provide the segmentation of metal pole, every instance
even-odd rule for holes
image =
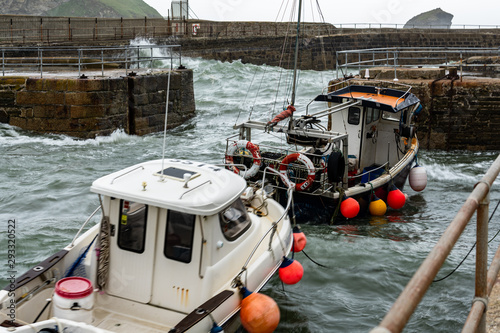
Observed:
[[[489,197],[489,190],[485,197],[480,201],[477,213],[477,235],[476,258],[476,273],[475,296],[474,303],[479,302],[485,302],[484,306],[488,303],[487,280],[487,274],[488,266],[487,268],[488,246],[488,219]],[[477,333],[486,333],[486,312],[483,310]]]
[[[101,64],[102,76],[104,76],[104,64],[103,53],[103,49],[101,49]]]
[[[43,52],[40,48],[39,50],[40,62],[40,72],[41,76],[39,77],[43,78]]]
[[[476,186],[463,205],[438,242],[431,251],[395,302],[378,327],[372,331],[401,332],[435,277],[447,257],[479,205],[489,193],[489,188],[500,172],[500,154],[480,182]],[[482,302],[475,302],[474,305],[482,305]]]
[[[81,74],[81,51],[82,50],[78,49],[78,75],[80,78]]]
[[[291,101],[291,105],[294,105],[295,101],[295,95],[297,76],[297,69],[298,53],[299,43],[300,23],[301,10],[302,4],[302,0],[299,0],[298,13],[297,28],[297,32],[295,44],[294,66],[294,68],[293,83]]]

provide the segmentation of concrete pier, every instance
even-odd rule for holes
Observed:
[[[112,133],[115,129],[122,129],[129,134],[142,135],[163,130],[165,117],[168,70],[141,70],[125,75],[123,70],[105,70],[105,76],[101,76],[101,72],[95,73],[87,71],[84,78],[78,77],[74,71],[68,72],[61,71],[50,73],[44,73],[44,78],[36,78],[26,73],[21,75],[0,77],[0,122],[41,133],[56,133],[82,138],[91,138]],[[176,127],[195,115],[195,108],[192,69],[179,69],[171,72],[168,128]]]

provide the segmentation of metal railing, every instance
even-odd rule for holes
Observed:
[[[10,48],[0,47],[0,64],[3,77],[11,73],[17,75],[23,72],[38,73],[42,77],[46,73],[78,72],[78,77],[82,75],[83,70],[100,71],[103,77],[106,69],[123,70],[127,76],[129,71],[141,69],[170,68],[181,65],[182,55],[180,45],[146,45],[142,46],[100,47],[38,47]]]
[[[441,24],[431,25],[412,25],[392,23],[345,23],[335,24],[334,22],[334,26],[339,29],[404,29],[432,29],[455,30],[462,30],[493,29],[499,29],[500,25],[483,25],[461,24],[451,24],[450,26]]]
[[[500,56],[500,48],[458,48],[436,47],[432,48],[426,47],[394,47],[392,48],[379,48],[337,51],[336,54],[336,61],[337,77],[339,77],[339,71],[344,74],[350,69],[356,68],[359,70],[376,67],[393,67],[396,75],[396,69],[405,67],[409,68],[422,67],[426,65],[435,65],[454,66],[463,70],[487,72],[488,71],[495,71],[500,66],[500,62],[496,63],[491,57],[496,57]]]
[[[500,269],[500,246],[497,251],[488,271],[487,265],[488,247],[488,219],[489,197],[491,186],[500,173],[500,154],[485,175],[475,186],[473,190],[457,214],[427,257],[416,272],[384,318],[378,327],[374,328],[371,332],[376,333],[401,332],[423,297],[473,215],[477,210],[477,231],[475,293],[471,310],[463,328],[462,332],[486,332],[486,309],[488,302],[488,298]]]

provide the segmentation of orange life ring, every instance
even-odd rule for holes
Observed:
[[[295,187],[295,190],[300,191],[306,190],[308,188],[313,184],[315,177],[315,169],[313,164],[309,158],[303,154],[299,153],[288,154],[281,162],[280,165],[279,170],[283,183],[288,187],[292,186]],[[289,163],[296,162],[294,161],[299,161],[303,163],[307,167],[308,175],[305,181],[301,183],[296,184],[289,180],[287,176],[287,168]]]
[[[240,175],[246,179],[250,178],[256,175],[259,169],[262,162],[259,147],[255,144],[249,141],[243,140],[238,140],[240,141],[235,141],[229,144],[227,149],[227,153],[225,157],[225,163],[231,165],[228,167],[236,173]],[[234,163],[233,158],[234,154],[238,148],[242,149],[246,149],[252,153],[253,163],[252,167],[248,170],[239,170],[236,166],[232,165]]]

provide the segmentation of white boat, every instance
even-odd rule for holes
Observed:
[[[0,292],[0,332],[209,332],[215,327],[230,331],[237,327],[242,287],[255,292],[260,290],[276,271],[291,249],[292,231],[286,210],[261,189],[248,188],[243,178],[221,167],[204,163],[172,159],[163,159],[142,163],[105,176],[93,182],[90,190],[99,195],[100,205],[93,215],[100,209],[103,219],[82,234],[78,233],[69,245],[25,273]]]
[[[416,162],[419,146],[413,122],[421,108],[419,99],[410,92],[411,87],[395,83],[369,80],[347,80],[331,83],[327,89],[305,106],[302,115],[296,116],[301,111],[290,108],[283,113],[290,117],[279,116],[270,121],[248,120],[235,125],[238,133],[228,138],[225,159],[230,169],[246,178],[249,184],[265,181],[266,186],[274,187],[275,199],[280,202],[288,200],[286,190],[289,185],[294,187],[295,214],[299,220],[311,221],[318,215],[321,223],[333,221],[342,214],[340,208],[344,198],[354,198],[360,206],[356,215],[367,213],[370,202],[375,198],[387,201],[388,194],[395,186],[402,191],[411,168]],[[267,166],[279,170],[280,175],[270,174],[263,178],[263,171]],[[323,105],[312,112],[317,104]]]
[[[411,86],[392,82],[356,79],[334,80],[307,104],[296,105],[297,63],[299,48],[301,1],[299,2],[293,76],[290,82],[289,104],[277,116],[271,115],[266,119],[251,119],[235,124],[236,134],[227,138],[225,161],[229,169],[243,176],[249,184],[261,183],[274,189],[274,198],[282,204],[288,200],[287,188],[294,187],[294,215],[298,221],[335,223],[338,217],[352,218],[370,212],[375,215],[384,215],[388,205],[397,209],[404,203],[404,195],[401,191],[416,160],[419,146],[414,124],[415,117],[421,110],[420,101],[411,91]],[[264,177],[263,172],[267,167],[279,170],[280,175],[269,173]],[[413,187],[421,189],[426,186],[419,183]],[[426,177],[417,177],[426,182]],[[350,199],[344,206],[345,198]],[[281,87],[278,81],[275,87]]]

